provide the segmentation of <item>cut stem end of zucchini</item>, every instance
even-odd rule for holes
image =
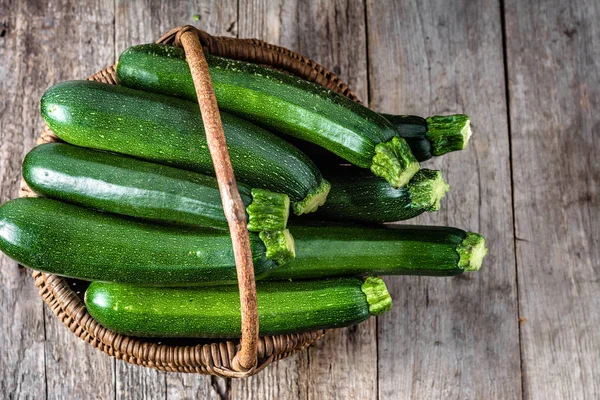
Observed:
[[[249,217],[247,226],[249,231],[257,232],[266,231],[279,231],[285,229],[288,221],[290,205],[290,200],[288,196],[284,194],[275,193],[267,190],[259,189],[252,189],[252,203],[248,205],[246,210]]]
[[[423,209],[429,212],[438,211],[440,207],[441,200],[445,195],[449,191],[450,187],[443,178],[441,171],[435,170],[422,169],[412,178],[408,185],[408,189],[410,194],[411,202],[413,208]]]
[[[289,260],[295,258],[295,247],[294,240],[288,229],[284,230],[276,231],[263,231],[259,233],[259,236],[265,245],[266,249],[266,255],[267,259],[274,260],[279,266]]]
[[[316,189],[312,191],[302,200],[298,202],[294,202],[292,206],[293,208],[294,214],[299,215],[310,213],[316,211],[320,205],[321,206],[325,203],[331,187],[330,183],[327,180],[323,179],[321,184]]]
[[[382,314],[388,311],[392,308],[392,300],[384,281],[380,278],[376,277],[367,277],[362,284],[361,288],[366,297],[369,308],[369,314],[376,316]]]
[[[482,235],[475,233],[467,232],[465,237],[461,244],[457,246],[457,251],[460,256],[458,266],[462,268],[466,271],[478,271],[481,267],[484,258],[487,254],[488,250],[486,247],[485,239]]]
[[[394,188],[404,187],[419,170],[419,164],[410,149],[407,143],[403,138],[398,137],[394,137],[387,142],[377,144],[375,148],[375,154],[372,160],[371,170],[374,174],[387,180]]]
[[[427,118],[428,131],[426,135],[432,145],[432,154],[436,156],[440,156],[453,151],[463,150],[467,145],[472,134],[470,123],[470,118],[466,115],[460,114],[445,116],[434,116]]]

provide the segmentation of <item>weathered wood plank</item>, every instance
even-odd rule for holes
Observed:
[[[158,2],[150,0],[137,0],[133,1],[117,0],[116,5],[116,56],[131,45],[151,42],[157,39],[162,34],[175,27],[183,25],[193,25],[212,34],[226,36],[236,36],[237,30],[237,1],[233,0],[221,1],[214,0],[210,1],[185,1],[181,0],[165,2]]]
[[[514,200],[516,225],[520,310],[524,320],[521,330],[525,398],[595,399],[600,397],[600,303],[598,275],[600,271],[600,166],[597,157],[600,152],[600,29],[597,22],[600,17],[600,3],[592,0],[575,2],[533,1],[523,2],[511,0],[505,2],[505,8],[514,184]]]
[[[286,400],[308,399],[309,395],[308,364],[309,366],[308,353],[305,351],[275,363],[268,367],[259,374],[242,380],[231,380],[231,400],[237,400],[256,399],[265,400],[269,399]]]
[[[18,164],[25,152],[31,148],[42,127],[42,122],[39,113],[39,98],[47,87],[61,80],[85,77],[94,71],[96,60],[94,55],[106,55],[111,62],[113,49],[112,44],[113,27],[112,20],[112,2],[108,8],[103,4],[91,1],[81,2],[74,8],[69,1],[49,3],[29,1],[19,3],[16,25],[19,41],[17,59],[20,70],[20,89],[18,94],[10,99],[21,111],[14,114],[13,122],[20,132],[11,132],[9,142],[20,143],[19,150],[12,153],[10,157],[14,157],[16,169],[3,167],[2,175],[18,173]],[[103,397],[111,397],[113,392],[113,361],[77,338],[60,323],[45,306],[38,311],[45,313],[46,325],[45,368],[46,382],[43,382],[45,372],[31,368],[31,379],[40,382],[31,384],[34,390],[40,383],[47,387],[47,391],[42,387],[31,398],[75,398],[89,395],[89,387],[94,387],[97,395]],[[40,304],[32,282],[28,279],[27,288],[19,293],[19,300],[26,304],[30,301]],[[22,330],[24,339],[37,332],[30,322],[25,322],[20,326],[14,325]],[[43,345],[30,347],[23,341],[21,351],[27,353],[44,352]],[[16,178],[12,188],[12,195],[16,194],[17,184]],[[36,313],[32,313],[32,321],[36,322]],[[22,386],[25,394],[30,389]],[[94,48],[107,49],[98,51]],[[30,274],[24,271],[20,274]]]
[[[216,400],[227,399],[226,395],[221,396],[220,393],[228,393],[222,387],[227,387],[227,381],[221,378],[215,377],[192,374],[176,374],[170,373],[166,375],[167,391],[166,399],[179,399],[183,400],[192,399],[197,399]]]
[[[0,252],[0,393],[13,399],[45,397],[44,352],[44,323],[43,304],[31,279],[29,270],[19,267],[16,263]],[[0,0],[0,72],[0,165],[0,204],[16,196],[20,177],[20,167],[22,158],[32,142],[32,129],[38,120],[37,116],[36,99],[26,99],[27,88],[22,82],[31,74],[34,81],[43,81],[43,75],[33,69],[23,48],[23,32],[18,25],[22,22],[19,17],[19,2],[11,0]]]
[[[135,400],[140,399],[167,399],[166,373],[151,369],[132,365],[120,360],[116,360],[115,371],[115,391],[118,399],[131,399]]]
[[[189,24],[219,35],[235,35],[237,16],[237,2],[232,0],[224,1],[179,1],[159,2],[147,0],[138,0],[132,1],[118,0],[116,4],[115,29],[115,58],[130,45],[152,42],[168,30],[177,26]],[[223,379],[191,374],[162,373],[154,370],[131,365],[123,362],[116,362],[116,385],[118,394],[123,398],[165,399],[218,398],[218,384],[227,385]]]
[[[316,1],[290,0],[276,1],[240,1],[239,37],[254,37],[295,50],[321,63],[343,78],[361,99],[367,102],[367,70],[364,4],[359,1]],[[327,336],[306,353],[268,368],[256,377],[243,381],[233,380],[232,385],[232,397],[236,399],[334,398],[347,399],[369,399],[377,397],[376,323],[373,319],[354,328],[339,330]]]
[[[395,304],[392,312],[379,317],[379,399],[415,398],[422,399],[493,399],[515,399],[521,397],[519,350],[509,156],[502,50],[501,18],[498,1],[436,0],[403,2],[371,0],[367,2],[371,106],[380,111],[425,115],[465,112],[473,118],[474,138],[466,151],[450,154],[422,166],[440,168],[451,187],[440,212],[422,217],[410,223],[449,225],[483,233],[488,240],[489,254],[481,271],[454,278],[387,278]]]
[[[17,194],[20,162],[25,152],[31,148],[42,126],[39,114],[39,99],[44,90],[51,84],[63,79],[84,76],[93,71],[81,69],[83,59],[92,59],[88,44],[94,42],[105,46],[104,38],[112,36],[112,10],[107,15],[97,11],[103,7],[87,1],[74,9],[66,2],[50,4],[31,2],[16,2],[5,15],[16,13],[16,19],[8,22],[9,26],[3,36],[6,45],[16,38],[14,61],[17,66],[12,72],[18,71],[18,76],[12,77],[18,84],[16,91],[8,88],[6,98],[10,103],[3,124],[2,131],[7,137],[2,139],[2,201]],[[25,277],[30,271],[17,270],[16,264],[3,261],[3,278],[9,281],[1,286],[12,291],[2,298],[14,303],[14,309],[2,314],[11,317],[11,323],[3,324],[10,332],[20,330],[20,347],[15,365],[9,365],[5,372],[14,374],[6,380],[8,393],[12,393],[9,387],[17,381],[20,387],[14,390],[14,396],[47,397],[62,397],[86,393],[85,384],[99,385],[97,393],[112,394],[112,362],[84,343],[78,340],[55,319],[42,304],[30,279]],[[33,343],[30,338],[45,334],[42,326],[38,326],[46,312],[46,347],[43,342]],[[81,377],[79,373],[92,368],[96,373]],[[34,306],[22,319],[22,308]],[[25,378],[21,374],[21,368],[29,369]],[[96,30],[103,30],[107,33],[96,35]],[[74,17],[84,13],[86,17],[79,19]],[[77,25],[83,22],[87,23],[81,29]],[[12,80],[3,78],[3,84]],[[112,55],[112,40],[109,48]],[[7,144],[13,148],[7,149]]]

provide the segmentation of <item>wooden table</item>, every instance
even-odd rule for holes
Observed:
[[[395,302],[393,312],[329,336],[311,349],[268,368],[256,378],[231,381],[195,375],[165,374],[116,361],[78,339],[57,321],[38,297],[28,270],[22,269],[6,257],[0,256],[0,398],[79,398],[384,399],[596,399],[600,397],[600,225],[599,221],[600,153],[600,3],[596,0],[568,2],[504,0],[352,1],[264,0],[158,1],[131,0],[39,1],[0,0],[0,201],[5,201],[17,195],[21,160],[40,132],[39,97],[48,86],[60,81],[85,77],[116,60],[120,52],[132,44],[149,42],[171,27],[190,23],[217,35],[255,37],[305,53],[340,74],[367,104],[379,111],[425,115],[466,112],[472,117],[474,136],[467,150],[442,157],[423,166],[441,169],[452,188],[439,212],[418,219],[420,223],[451,225],[483,233],[488,238],[490,251],[482,271],[450,279],[418,277],[386,277]]]

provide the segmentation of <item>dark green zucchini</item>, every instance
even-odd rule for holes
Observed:
[[[426,138],[427,128],[427,120],[421,117],[405,115],[397,116],[395,115],[381,114],[392,123],[398,134],[406,140],[415,158],[420,161],[426,161],[432,157],[432,143]]]
[[[393,124],[398,135],[405,139],[418,162],[426,161],[435,156],[440,156],[452,151],[463,150],[467,145],[471,134],[470,121],[468,116],[462,114],[446,116],[433,116],[426,119],[421,117],[408,115],[397,115],[381,114]],[[322,171],[327,171],[331,166],[348,164],[348,162],[323,148],[302,140],[288,137],[288,141],[312,159]]]
[[[34,269],[86,280],[102,280],[146,285],[185,286],[222,282],[236,282],[236,275],[230,238],[227,232],[222,231],[155,226],[89,210],[53,200],[37,198],[13,200],[0,207],[0,250],[19,262]],[[278,237],[269,232],[263,243],[256,234],[251,234],[251,242],[257,278],[276,280],[321,278],[334,276],[387,275],[418,275],[449,276],[479,269],[486,254],[485,239],[480,235],[448,227],[334,225],[326,226],[316,225],[292,227],[298,256],[291,261],[294,246],[284,230]],[[269,258],[280,261],[278,268]]]
[[[457,275],[467,271],[478,271],[487,252],[484,236],[449,227],[394,225],[383,226],[371,225],[339,225],[309,224],[289,227],[295,238],[296,258],[271,271],[264,279],[282,280],[295,279],[311,279],[336,276],[387,275],[415,275],[448,276]]]
[[[85,300],[87,309],[95,320],[105,327],[118,333],[140,337],[168,338],[173,337],[198,338],[236,338],[241,336],[241,320],[239,291],[236,285],[192,288],[165,288],[109,283],[93,282],[86,291]],[[257,283],[259,330],[260,336],[283,334],[349,326],[364,321],[371,315],[378,315],[390,309],[392,302],[384,282],[378,278],[368,278],[364,281],[356,278],[344,278],[317,281]]]
[[[109,85],[91,81],[73,81],[58,84],[47,90],[41,101],[42,115],[52,130],[63,140],[75,145],[125,154],[202,173],[214,173],[211,156],[208,149],[201,116],[197,104],[166,96],[139,91],[121,86]],[[252,187],[287,194],[293,202],[293,209],[296,214],[311,212],[325,202],[329,186],[315,166],[306,156],[283,140],[256,126],[237,117],[223,113],[221,115],[233,168],[238,179]]]
[[[392,124],[380,115],[345,97],[321,86],[284,73],[254,64],[207,55],[212,80],[220,108],[262,125],[274,132],[293,136],[318,145],[362,168],[370,168],[372,172],[385,179],[394,187],[403,187],[420,168],[404,139],[398,138]],[[196,100],[196,94],[183,49],[162,45],[151,44],[131,47],[121,54],[116,71],[120,84],[138,89]]]
[[[433,116],[426,119],[417,116],[405,115],[399,115],[381,114],[393,124],[398,134],[406,140],[417,160],[424,161],[435,156],[440,156],[450,152],[463,150],[467,145],[472,133],[470,125],[470,120],[468,116],[463,114],[459,114],[444,116]]]
[[[197,173],[143,161],[125,156],[78,147],[63,143],[51,143],[38,146],[28,153],[23,163],[23,177],[31,189],[42,195],[92,208],[134,217],[188,225],[228,229],[216,178]],[[274,193],[261,189],[253,189],[238,182],[238,188],[248,214],[248,227],[249,231],[285,230],[289,212],[289,199],[287,195]]]
[[[86,280],[115,281],[128,283],[171,286],[213,283],[237,283],[237,277],[230,235],[226,231],[196,228],[154,225],[99,212],[46,198],[24,198],[9,201],[0,208],[0,250],[20,263],[31,268],[55,274]],[[281,247],[274,249],[266,248],[258,234],[251,233],[250,237],[255,273],[259,277],[275,267],[276,263],[265,254],[271,254],[280,261],[285,252],[289,257],[293,251],[291,243],[273,239],[267,245],[274,243]]]
[[[420,170],[405,187],[397,189],[390,186],[385,180],[371,175],[361,174],[361,170],[351,167],[331,167],[328,179],[331,184],[331,190],[329,194],[327,203],[310,216],[313,219],[348,221],[377,222],[391,222],[410,219],[419,215],[426,211],[439,211],[441,200],[449,189],[449,185],[444,180],[440,171],[424,169]]]

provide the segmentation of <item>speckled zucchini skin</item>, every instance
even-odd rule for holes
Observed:
[[[407,143],[416,160],[420,162],[428,160],[435,156],[440,156],[449,152],[464,149],[468,142],[471,133],[463,134],[467,118],[465,115],[435,116],[426,119],[418,116],[408,115],[401,115],[381,114],[393,125],[397,135],[403,138]],[[299,149],[313,160],[322,172],[326,172],[328,167],[344,164],[348,162],[323,148],[306,141],[294,138],[290,138],[287,140]],[[431,123],[434,133],[429,129]],[[438,127],[438,132],[434,131]]]
[[[312,223],[301,225],[293,224],[290,229],[294,236],[296,248],[296,258],[270,272],[265,278],[281,280],[294,279],[312,279],[335,276],[388,275],[415,275],[448,276],[458,275],[464,272],[465,268],[459,266],[460,256],[458,249],[468,233],[457,228],[445,227],[397,225],[390,226]]]
[[[66,142],[80,146],[131,155],[139,158],[203,173],[215,173],[207,145],[201,116],[197,104],[167,96],[144,92],[121,86],[109,85],[91,81],[71,81],[57,84],[46,91],[41,100],[41,109],[44,119],[56,134]],[[312,161],[288,143],[251,123],[222,112],[222,120],[232,163],[237,179],[255,188],[267,189],[277,193],[287,194],[294,203],[311,197],[328,185]],[[296,214],[303,212],[295,207]]]
[[[23,162],[23,176],[29,187],[39,194],[87,207],[124,215],[171,223],[227,229],[228,225],[223,210],[217,182],[214,177],[144,161],[116,154],[78,147],[63,143],[51,143],[38,146],[28,153]],[[238,182],[238,188],[243,202],[246,207],[252,202],[251,188]]]
[[[236,282],[236,272],[229,233],[222,231],[155,226],[96,212],[50,199],[32,198],[12,200],[0,207],[0,250],[19,262],[34,269],[81,279],[110,281],[148,285],[181,286]],[[388,275],[416,275],[449,276],[479,269],[487,251],[484,238],[480,235],[449,227],[415,226],[338,225],[313,223],[304,225],[294,225],[291,230],[295,238],[296,258],[274,268],[276,263],[265,258],[266,250],[264,244],[256,234],[250,234],[256,276],[260,280],[285,280],[308,279],[343,276]]]
[[[9,201],[0,208],[0,250],[20,263],[31,268],[55,274],[86,280],[115,281],[130,283],[157,285],[188,285],[212,283],[237,283],[235,263],[229,232],[205,229],[153,225],[98,212],[46,198],[23,198]],[[258,235],[251,233],[250,239],[256,276],[260,276],[275,266],[275,262],[265,258],[265,247]]]
[[[40,145],[28,153],[23,162],[23,176],[29,187],[39,194],[86,207],[138,218],[176,224],[223,229],[228,229],[216,178],[198,173],[144,161],[121,155],[74,146],[64,143],[49,143]],[[278,194],[260,189],[253,189],[239,182],[238,189],[247,211],[248,230],[255,231],[285,229],[289,210],[289,199],[286,195]]]
[[[109,283],[93,282],[87,290],[85,300],[88,311],[102,325],[121,334],[143,337],[180,337],[223,338],[239,337],[241,332],[241,320],[238,289],[236,285],[195,288],[155,288]],[[282,334],[348,326],[366,320],[370,315],[367,298],[361,289],[363,280],[355,278],[343,278],[318,281],[257,283],[257,291],[260,335]]]
[[[396,133],[393,126],[382,116],[351,100],[319,85],[259,65],[207,55],[211,76],[220,108],[258,123],[274,132],[286,134],[311,142],[329,150],[351,163],[363,168],[370,168],[377,144],[390,140]],[[196,94],[183,49],[163,45],[149,44],[131,47],[120,56],[117,68],[118,78],[121,84],[135,88],[195,100]]]
[[[367,174],[353,167],[339,167],[329,166],[328,171],[328,180],[332,186],[327,203],[318,209],[316,213],[310,214],[309,218],[337,221],[384,222],[392,222],[411,219],[427,211],[435,211],[439,210],[441,199],[449,187],[443,180],[440,171],[421,169],[410,181],[407,186],[397,189],[392,187],[384,180],[371,174]]]

